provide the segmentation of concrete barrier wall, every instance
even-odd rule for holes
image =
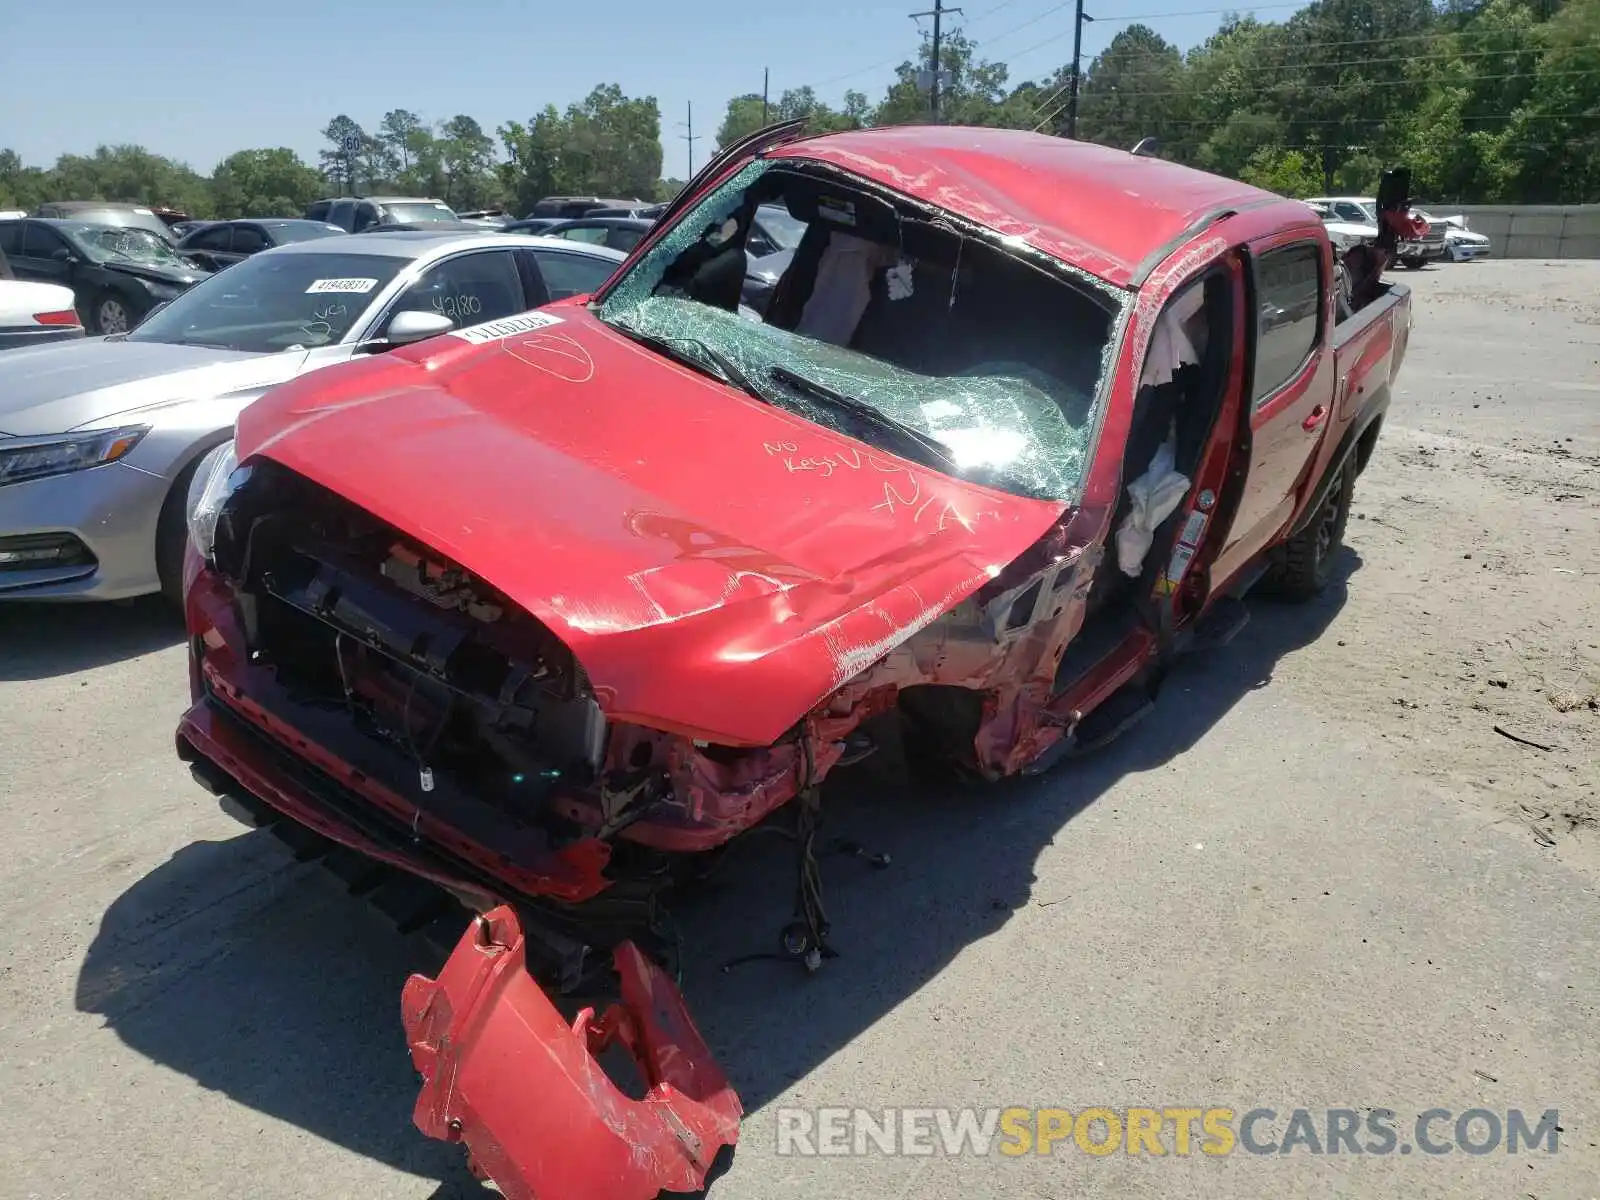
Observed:
[[[1511,258],[1600,258],[1600,204],[1570,206],[1430,205],[1428,210],[1438,215],[1460,215],[1466,218],[1469,228],[1490,238],[1493,256]]]

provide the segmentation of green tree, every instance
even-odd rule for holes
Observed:
[[[384,146],[394,165],[394,172],[397,177],[403,177],[412,170],[417,157],[419,134],[432,139],[426,125],[416,113],[405,109],[392,109],[385,113],[380,123],[376,138]]]
[[[1239,175],[1243,181],[1280,195],[1296,198],[1319,194],[1323,180],[1321,168],[1314,159],[1301,150],[1286,150],[1267,147],[1256,152]]]
[[[62,155],[47,176],[44,186],[48,199],[97,199],[170,206],[201,216],[209,216],[214,210],[209,182],[184,164],[133,145],[99,146],[91,156]]]
[[[219,163],[212,175],[211,184],[215,214],[222,217],[257,216],[299,216],[308,204],[323,192],[324,184],[318,172],[306,164],[289,148],[238,150]]]
[[[26,166],[16,152],[10,149],[0,149],[0,208],[30,211],[38,204],[49,198],[47,194],[47,173],[40,168]]]
[[[1129,150],[1144,137],[1158,137],[1164,145],[1185,140],[1190,132],[1185,119],[1184,59],[1178,50],[1149,27],[1136,23],[1117,33],[1103,53],[1091,61],[1080,89],[1078,137]],[[1065,134],[1068,114],[1063,108],[1055,119],[1056,131]]]
[[[772,121],[768,107],[760,94],[745,94],[729,100],[721,123],[715,135],[716,144],[719,150],[763,127],[763,114],[768,111],[767,124]]]
[[[1285,22],[1281,58],[1261,72],[1293,145],[1304,146],[1321,159],[1324,187],[1332,187],[1340,163],[1354,155],[1383,154],[1393,149],[1396,127],[1405,113],[1418,109],[1427,93],[1426,74],[1415,69],[1417,59],[1429,57],[1427,35],[1434,29],[1434,11],[1429,0],[1316,0]]]
[[[494,142],[473,117],[458,115],[441,124],[438,142],[439,156],[445,182],[444,201],[460,209],[480,208],[500,201],[501,187],[495,168]]]
[[[1570,0],[1536,32],[1540,51],[1535,77],[1530,81],[1528,95],[1497,134],[1472,133],[1486,159],[1503,159],[1504,188],[1518,197],[1536,202],[1569,203],[1593,202],[1600,197],[1600,0]]]
[[[660,178],[663,157],[659,109],[655,97],[628,98],[616,84],[597,86],[582,103],[568,107],[566,115],[567,135],[561,154],[558,178],[563,189],[621,197],[641,197],[652,194]]]
[[[569,132],[567,121],[552,104],[524,124],[513,120],[501,126],[498,130],[506,156],[499,168],[503,193],[516,212],[527,214],[539,199],[559,192],[563,172],[562,153]]]
[[[980,60],[976,53],[976,43],[958,30],[942,40],[939,56],[941,70],[947,72],[947,81],[941,88],[942,119],[948,123],[976,125],[1001,124],[997,111],[1006,97],[1008,70],[1005,64]],[[922,74],[932,68],[932,38],[925,34],[915,59],[902,62],[896,69],[896,78],[872,116],[871,125],[923,123],[931,120],[931,95],[922,85]]]
[[[322,130],[322,136],[331,144],[319,153],[320,169],[332,184],[349,192],[357,191],[364,152],[371,139],[354,119],[345,114],[339,114]]]

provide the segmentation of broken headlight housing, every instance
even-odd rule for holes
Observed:
[[[211,560],[218,519],[223,506],[232,493],[249,478],[251,467],[238,465],[235,443],[230,440],[209,453],[194,476],[189,495],[189,531],[192,542],[205,560]]]

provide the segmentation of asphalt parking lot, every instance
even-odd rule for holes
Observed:
[[[725,889],[684,915],[686,997],[750,1111],[737,1159],[711,1196],[744,1197],[1500,1197],[1588,1200],[1600,1193],[1600,434],[1600,263],[1482,262],[1401,274],[1416,289],[1417,323],[1388,428],[1358,493],[1339,582],[1304,608],[1252,601],[1253,622],[1231,646],[1180,668],[1151,718],[1103,754],[1015,788],[930,795],[857,785],[838,796],[838,827],[894,858],[883,872],[846,860],[825,864],[838,958],[809,980],[775,964],[720,971],[728,957],[767,945],[789,909],[787,869],[753,848]],[[313,866],[222,816],[173,756],[172,729],[187,698],[181,629],[160,605],[0,609],[0,715],[6,867],[0,878],[0,1198],[480,1197],[456,1150],[424,1139],[409,1124],[415,1085],[399,1023],[399,986],[427,957]],[[778,1108],[899,1106],[1394,1109],[1403,1134],[1425,1109],[1560,1112],[1557,1153],[1092,1155],[1073,1148],[1009,1157],[778,1155]]]

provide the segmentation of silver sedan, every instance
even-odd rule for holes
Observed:
[[[626,258],[622,253],[599,246],[519,235],[395,232],[335,237],[271,249],[218,273],[152,313],[131,333],[7,352],[0,363],[0,599],[119,599],[162,590],[177,599],[186,537],[187,492],[203,457],[229,439],[239,410],[273,386],[315,369],[594,290]]]

